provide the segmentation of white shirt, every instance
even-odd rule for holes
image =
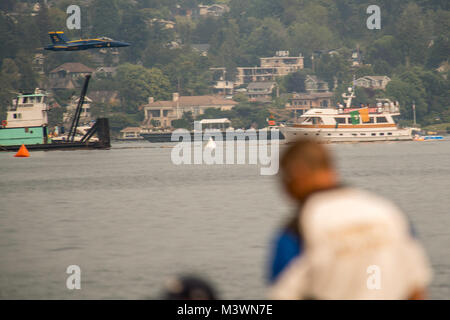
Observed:
[[[315,194],[310,197],[303,208],[299,220],[305,247],[304,254],[290,263],[280,276],[269,292],[270,298],[281,299],[407,299],[415,290],[424,288],[430,283],[431,273],[428,261],[421,246],[411,235],[409,224],[401,211],[390,202],[370,193],[349,188],[340,188]]]

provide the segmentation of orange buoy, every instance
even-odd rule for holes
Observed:
[[[30,156],[29,152],[24,144],[22,144],[22,145],[18,151],[15,155],[14,157],[28,157]]]

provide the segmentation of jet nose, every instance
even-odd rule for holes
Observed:
[[[119,41],[117,41],[116,44],[117,47],[125,47],[130,46],[130,43],[123,42]]]

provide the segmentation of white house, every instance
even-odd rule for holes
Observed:
[[[385,76],[365,76],[355,80],[354,85],[360,87],[375,89],[379,89],[383,90],[385,89],[387,85],[391,80],[389,77]]]

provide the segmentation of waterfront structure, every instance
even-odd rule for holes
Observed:
[[[144,138],[139,134],[143,131],[141,127],[126,127],[120,131],[120,136],[119,140],[126,141],[132,141],[141,140]]]
[[[191,112],[194,118],[204,113],[205,110],[211,108],[215,108],[223,111],[230,110],[238,103],[230,99],[226,99],[220,96],[211,95],[197,96],[181,96],[177,93],[173,93],[172,100],[164,101],[154,101],[153,97],[149,98],[148,104],[142,106],[145,116],[144,125],[148,125],[152,124],[156,127],[165,128],[171,127],[173,120],[181,119],[184,112]]]
[[[289,51],[277,51],[274,57],[270,57],[260,58],[260,67],[238,67],[235,84],[237,86],[253,82],[274,81],[277,77],[284,76],[302,69],[304,68],[304,59],[302,55],[295,57],[289,57]]]

